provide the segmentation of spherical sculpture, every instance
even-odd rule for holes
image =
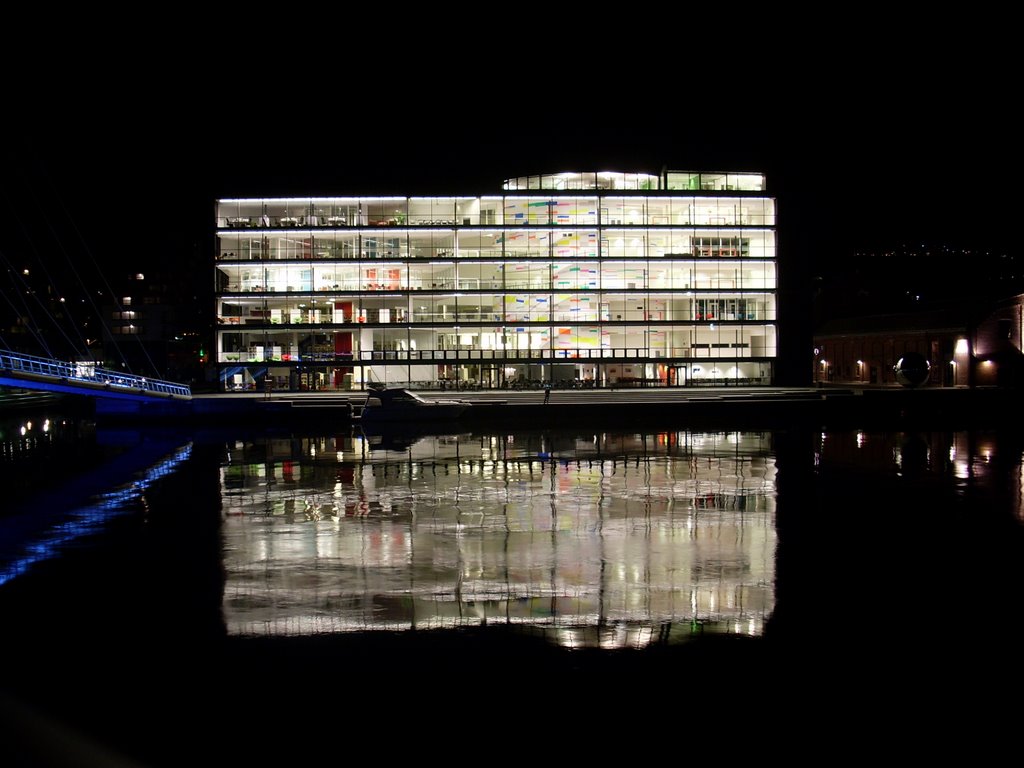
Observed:
[[[899,383],[906,387],[919,387],[927,381],[930,369],[930,362],[920,354],[911,352],[903,355],[893,367],[894,372]]]

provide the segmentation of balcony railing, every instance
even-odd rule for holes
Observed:
[[[775,356],[774,347],[766,347],[761,355],[753,355],[748,343],[701,345],[662,348],[636,347],[552,349],[453,349],[425,350],[381,349],[340,352],[306,353],[295,356],[282,354],[280,358],[243,351],[222,352],[219,360],[223,363],[265,363],[270,362],[297,363],[314,361],[350,365],[354,362],[394,361],[413,362],[498,360],[503,361],[536,360],[634,360],[638,361],[675,359],[680,360],[720,360],[725,361],[749,359],[755,357],[771,358]]]

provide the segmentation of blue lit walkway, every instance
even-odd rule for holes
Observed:
[[[191,400],[192,394],[188,386],[177,383],[148,378],[100,368],[88,363],[67,362],[0,350],[0,386],[84,395],[102,398],[149,401],[158,400]]]

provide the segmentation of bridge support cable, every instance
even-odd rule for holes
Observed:
[[[83,355],[83,359],[89,359],[89,348],[88,341],[78,326],[72,319],[70,306],[63,306],[61,313],[68,321],[79,341],[74,343],[64,329],[58,319],[43,303],[34,291],[32,294],[52,322],[54,327],[61,333],[74,351],[76,355]],[[66,292],[61,290],[57,285],[45,263],[32,235],[21,216],[17,218],[25,239],[35,257],[35,263],[42,271],[54,295],[63,305]],[[57,242],[58,246],[62,248],[60,241],[47,219],[47,227]],[[32,197],[37,209],[42,209],[34,195]],[[26,282],[25,288],[29,287]]]
[[[125,309],[118,297],[111,287],[75,221],[69,212],[56,188],[51,184],[53,194],[79,240],[82,250],[86,254],[115,305],[119,314],[123,316]],[[136,335],[136,339],[152,371],[159,377],[164,376],[155,364],[140,336]],[[130,366],[123,352],[105,323],[101,321],[103,327],[118,353],[125,368],[131,372]],[[73,272],[88,295],[86,287],[66,250],[61,246],[61,250],[64,254]],[[99,317],[103,316],[93,302],[93,307]],[[44,176],[49,180],[44,167]]]
[[[9,305],[17,317],[22,317],[26,319],[25,327],[42,350],[49,355],[53,353],[41,332],[35,317],[23,295],[24,289],[18,286],[15,280],[14,271],[8,264],[5,270],[10,278],[14,293],[19,299],[21,303],[21,308],[11,299],[6,290],[0,284],[0,294]],[[6,257],[3,262],[7,264]]]
[[[45,341],[40,332],[42,328],[32,313],[27,301],[23,296],[30,296],[46,316],[54,328],[63,338],[74,355],[83,355],[89,358],[88,347],[83,336],[78,332],[79,341],[75,341],[62,326],[61,322],[54,315],[39,296],[37,292],[33,290],[24,277],[17,272],[6,258],[0,252],[0,257],[5,263],[8,273],[11,278],[14,292],[21,298],[27,317],[36,326],[36,330],[33,334],[36,340],[48,355],[55,356],[53,351]],[[56,287],[51,280],[49,285],[56,291]],[[44,273],[49,277],[44,267]]]

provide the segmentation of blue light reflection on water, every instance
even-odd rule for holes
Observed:
[[[65,547],[84,536],[97,532],[111,518],[125,512],[133,501],[141,497],[155,481],[172,473],[178,465],[187,460],[191,454],[192,445],[189,443],[164,460],[146,470],[141,476],[126,485],[101,494],[95,502],[69,512],[67,517],[53,524],[20,543],[18,554],[8,561],[0,564],[0,585],[25,573],[36,563],[59,556]]]

